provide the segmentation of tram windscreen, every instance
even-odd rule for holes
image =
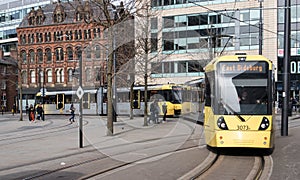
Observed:
[[[268,64],[265,62],[220,62],[217,67],[218,67],[215,74],[215,83],[213,107],[216,114],[243,114],[247,115],[262,114],[267,114],[271,113],[268,107],[269,102],[268,101],[268,96],[272,96],[272,94],[268,92]]]

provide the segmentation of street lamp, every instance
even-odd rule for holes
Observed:
[[[262,55],[262,45],[263,41],[262,43],[263,39],[262,36],[263,30],[262,15],[262,6],[263,0],[258,0],[258,1],[260,4],[260,11],[259,26],[259,55]]]
[[[79,86],[76,93],[79,99],[80,99],[79,108],[79,147],[82,148],[83,148],[83,124],[82,119],[83,115],[82,111],[83,112],[82,106],[83,104],[82,98],[84,91],[83,93],[82,84],[82,51],[80,50],[79,49],[77,53],[79,64],[79,72],[78,72],[75,70],[74,69],[73,75],[78,77],[79,81]]]
[[[43,111],[44,111],[41,118],[42,118],[43,122],[45,119],[45,114],[44,105],[45,89],[45,71],[44,67],[43,70],[40,65],[39,67],[39,77],[40,89],[41,93],[42,105]]]

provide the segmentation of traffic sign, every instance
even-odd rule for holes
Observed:
[[[47,91],[47,89],[45,88],[41,88],[40,90],[41,96],[45,96],[45,95]]]
[[[84,94],[84,92],[81,86],[79,86],[76,92],[76,96],[77,95],[80,100]]]

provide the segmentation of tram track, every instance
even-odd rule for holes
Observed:
[[[78,161],[63,167],[55,168],[42,173],[34,174],[28,176],[20,177],[22,179],[52,179],[53,177],[57,177],[61,173],[67,171],[72,171],[77,172],[82,170],[86,170],[88,171],[94,167],[100,167],[99,170],[92,172],[88,172],[84,176],[76,177],[71,177],[69,178],[82,179],[88,179],[94,177],[100,176],[104,174],[112,172],[130,166],[134,165],[143,161],[150,161],[151,159],[155,159],[160,157],[167,156],[172,154],[195,149],[201,149],[204,147],[199,147],[199,143],[195,143],[196,141],[200,141],[200,137],[198,138],[192,133],[187,141],[181,146],[179,148],[172,151],[163,151],[160,153],[150,154],[149,156],[145,157],[138,158],[134,160],[126,162],[117,161],[109,156],[107,156],[101,153],[101,149],[95,149],[95,151],[91,151],[88,153],[94,153],[98,152],[97,157],[88,159],[84,161],[78,162]],[[121,156],[130,153],[135,153],[131,151],[126,152],[123,151],[112,156]],[[153,152],[150,150],[155,148],[155,146],[147,146],[141,150],[146,151]],[[162,146],[171,146],[178,142],[168,141]],[[111,164],[111,166],[103,167],[103,164]],[[147,142],[148,140],[139,141],[139,143]],[[84,156],[85,152],[84,152],[79,155]],[[134,150],[138,153],[139,149]],[[59,161],[58,159],[54,159],[52,160]]]
[[[79,126],[69,126],[73,123],[69,123],[64,125],[53,127],[46,129],[42,127],[35,131],[24,130],[20,131],[15,131],[11,133],[7,134],[0,134],[0,145],[7,145],[17,143],[19,142],[30,141],[44,138],[52,134],[59,132],[61,132],[61,133],[66,131],[71,130],[78,127]],[[84,122],[83,125],[84,126],[88,124],[88,121],[82,121]],[[49,121],[52,123],[54,122],[51,120],[47,120]],[[17,132],[17,136],[16,134]]]
[[[227,180],[231,180],[233,179],[238,180],[238,179],[245,180],[243,179],[250,180],[259,180],[268,179],[270,175],[270,157],[266,156],[229,156],[216,154],[214,155],[210,155],[203,163],[199,165],[198,169],[198,173],[194,175],[183,179],[198,180],[205,180],[203,179],[217,180],[221,178]],[[266,165],[266,160],[264,159],[268,159],[268,165]]]

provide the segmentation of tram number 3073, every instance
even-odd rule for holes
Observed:
[[[245,131],[250,130],[249,126],[247,125],[237,125],[237,130]]]

